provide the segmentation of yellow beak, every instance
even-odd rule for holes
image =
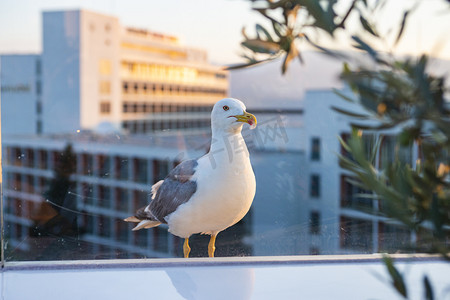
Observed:
[[[248,123],[251,127],[250,128],[252,129],[256,127],[257,123],[256,117],[253,114],[246,112],[243,113],[245,114],[232,116],[233,117],[235,117],[238,122]]]

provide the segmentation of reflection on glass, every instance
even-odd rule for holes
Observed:
[[[229,73],[207,61],[206,51],[182,45],[174,37],[149,31],[123,27],[117,18],[84,10],[43,12],[43,52],[38,55],[2,55],[2,133],[3,197],[6,260],[37,260],[182,257],[182,240],[168,233],[164,226],[144,231],[131,232],[132,225],[121,221],[149,202],[151,185],[164,178],[173,167],[185,159],[201,157],[210,143],[210,109],[215,102],[229,95]],[[339,167],[337,154],[349,156],[336,137],[347,140],[350,134],[350,120],[336,114],[330,107],[345,104],[332,90],[309,90],[303,96],[302,107],[280,108],[274,107],[279,99],[273,99],[271,108],[254,102],[248,109],[257,115],[259,127],[253,132],[244,131],[257,181],[257,191],[251,210],[241,222],[221,233],[217,243],[216,256],[231,256],[365,253],[406,250],[417,238],[404,228],[380,216],[384,205],[369,192],[358,188],[355,179]],[[383,137],[375,165],[380,168],[397,159],[409,162],[413,168],[420,152],[418,145],[397,149],[395,132]],[[209,237],[198,235],[190,239],[192,257],[205,256]],[[368,150],[374,148],[379,137],[364,133],[364,144]],[[350,92],[344,87],[342,93]]]
[[[246,300],[252,298],[255,282],[255,273],[253,269],[245,268],[238,268],[221,270],[220,279],[213,271],[206,269],[175,269],[165,271],[166,272],[177,292],[185,299],[227,299]]]

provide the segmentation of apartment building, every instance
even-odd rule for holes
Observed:
[[[157,147],[148,148],[148,141],[137,138],[124,138],[115,141],[111,138],[95,136],[87,133],[83,135],[42,137],[18,137],[4,141],[4,205],[5,232],[9,244],[8,249],[27,251],[32,250],[33,242],[23,240],[32,239],[33,232],[44,226],[48,232],[55,230],[49,227],[53,219],[63,217],[64,221],[59,220],[53,224],[59,228],[63,223],[78,228],[78,232],[73,237],[90,244],[89,254],[109,253],[112,249],[121,250],[125,253],[124,257],[168,257],[177,253],[177,238],[167,233],[167,229],[163,226],[150,231],[140,231],[136,233],[131,231],[132,226],[122,220],[150,201],[150,188],[153,183],[164,178],[173,167],[179,163],[180,155],[178,148],[168,147],[165,140],[159,141]],[[46,194],[51,188],[51,182],[56,179],[55,172],[65,155],[64,150],[70,144],[74,156],[70,159],[75,165],[74,171],[71,175],[71,184],[62,200],[55,200]],[[206,151],[201,145],[197,150],[188,150],[181,152],[184,157],[197,156]]]
[[[346,141],[350,135],[351,128],[350,124],[353,120],[332,110],[332,106],[362,113],[362,108],[343,100],[331,90],[310,90],[305,94],[304,110],[305,138],[304,142],[306,163],[304,180],[307,184],[307,192],[305,196],[305,206],[302,212],[309,221],[310,234],[306,243],[310,249],[310,253],[319,254],[388,252],[397,249],[402,245],[407,248],[416,239],[404,226],[387,218],[382,216],[382,204],[375,198],[369,198],[364,195],[371,193],[351,184],[353,179],[350,173],[339,166],[339,155],[348,156],[347,152],[341,144],[338,138]],[[395,147],[396,131],[385,131],[382,135],[367,131],[361,132],[367,151],[374,150],[376,139],[381,138],[380,152],[376,158],[376,168],[399,159],[407,161],[414,169],[419,154],[417,145],[412,145],[411,149],[400,149]],[[344,89],[340,92],[351,95],[349,90]]]
[[[206,51],[181,44],[177,37],[153,32],[148,30],[123,27],[118,18],[83,10],[43,12],[42,38],[42,53],[34,55],[1,55],[2,114],[3,120],[10,118],[26,106],[28,111],[19,129],[4,127],[4,134],[27,133],[72,133],[81,130],[117,131],[122,129],[131,133],[144,133],[172,129],[204,129],[209,126],[210,110],[214,103],[228,95],[228,74],[222,67],[209,64]]]
[[[171,169],[182,160],[199,157],[208,151],[210,144],[210,136],[204,134],[152,135],[148,136],[136,135],[96,134],[88,132],[81,132],[76,134],[50,135],[11,136],[3,141],[4,205],[5,236],[8,241],[6,253],[15,259],[20,259],[21,255],[35,259],[71,259],[154,257],[173,257],[182,255],[180,239],[168,233],[164,225],[149,230],[131,231],[133,225],[122,221],[150,201],[151,185],[165,177]],[[273,116],[261,116],[258,129],[243,131],[251,154],[251,160],[257,179],[257,193],[251,210],[244,220],[221,234],[220,242],[227,246],[218,247],[218,255],[259,255],[264,252],[273,255],[299,253],[300,236],[293,238],[289,231],[284,231],[283,225],[293,226],[299,222],[297,212],[301,210],[302,200],[302,189],[292,183],[301,181],[301,171],[298,167],[304,157],[293,132],[299,132],[277,115]],[[64,187],[64,182],[58,181],[58,168],[65,170],[72,168],[70,175],[71,183],[66,190],[53,192],[52,187]],[[274,248],[287,240],[296,240],[292,247]],[[50,247],[44,242],[47,238],[57,244],[56,250],[42,250]],[[72,156],[68,157],[65,149],[71,145]],[[206,243],[204,248],[196,247],[195,251],[207,250]],[[58,252],[72,257],[58,256]],[[289,176],[289,182],[285,183],[285,176]],[[282,199],[274,206],[276,198]],[[192,237],[194,242],[202,237]],[[281,215],[284,222],[278,223]],[[68,166],[61,166],[63,160]]]

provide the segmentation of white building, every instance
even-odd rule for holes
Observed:
[[[31,54],[26,55],[0,55],[0,62],[1,106],[2,134],[20,134],[37,133],[41,131],[42,127],[42,67],[39,55]],[[16,121],[20,118],[20,122]]]
[[[176,37],[165,35],[144,30],[123,27],[117,18],[84,10],[56,11],[43,13],[43,50],[41,55],[1,55],[2,116],[11,117],[19,108],[29,110],[21,128],[11,128],[7,124],[3,129],[5,134],[26,133],[73,133],[79,130],[93,129],[108,130],[123,128],[133,133],[140,133],[173,128],[204,128],[209,126],[209,110],[216,101],[228,95],[228,75],[221,67],[208,64],[206,51],[181,45]]]

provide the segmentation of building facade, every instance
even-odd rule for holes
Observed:
[[[350,182],[357,179],[351,177],[349,172],[339,167],[339,155],[349,156],[341,144],[339,138],[345,141],[350,136],[352,119],[333,110],[332,106],[360,113],[364,113],[360,107],[343,100],[331,90],[312,90],[307,92],[304,99],[305,149],[305,156],[306,162],[303,181],[307,184],[307,192],[305,196],[304,209],[301,213],[307,215],[309,230],[307,242],[310,254],[346,254],[387,252],[408,247],[414,243],[415,238],[404,226],[382,216],[382,204],[374,198],[369,198],[364,196],[371,193],[355,186]],[[375,167],[380,167],[384,164],[393,162],[398,159],[403,159],[414,168],[419,154],[417,145],[412,145],[410,149],[401,151],[395,147],[396,131],[387,131],[382,133],[361,132],[367,151],[373,151],[377,139],[381,139],[380,152],[376,157]],[[351,97],[351,91],[345,89],[341,91]]]
[[[1,112],[2,128],[3,134],[34,134],[42,132],[42,67],[40,55],[30,54],[22,55],[0,55],[0,62],[1,103]],[[20,118],[21,122],[16,122],[17,118]]]
[[[153,257],[171,257],[182,256],[182,240],[168,233],[164,225],[149,230],[131,231],[133,225],[122,221],[150,201],[151,185],[165,177],[171,169],[182,160],[199,157],[208,151],[211,137],[201,134],[154,135],[150,136],[128,135],[101,135],[85,132],[72,135],[51,135],[11,136],[3,141],[4,204],[5,234],[8,241],[7,254],[14,259],[30,258],[37,259],[64,259],[66,254],[75,259]],[[251,210],[241,222],[220,234],[217,252],[218,256],[294,254],[298,253],[299,236],[293,239],[290,231],[283,229],[298,224],[298,213],[301,209],[302,190],[296,184],[301,181],[300,165],[303,156],[290,124],[277,115],[260,117],[258,129],[244,131],[257,181],[257,193]],[[64,162],[68,164],[73,163],[73,171],[70,175],[71,184],[66,190],[54,192],[52,188],[65,186],[58,176],[59,171],[69,168],[60,165]],[[205,244],[192,251],[206,250],[208,241],[193,236],[191,244]],[[72,156],[68,159],[65,148],[71,144]],[[295,243],[285,244],[288,240],[295,240]],[[274,199],[279,199],[278,204],[274,206]],[[46,245],[45,238],[53,241]]]
[[[78,257],[72,252],[75,258],[92,258],[104,255],[112,256],[111,252],[124,251],[122,257],[169,257],[176,254],[177,239],[167,233],[167,228],[161,227],[150,231],[144,230],[135,233],[131,231],[132,226],[122,220],[150,201],[150,188],[153,183],[164,178],[179,161],[180,153],[176,147],[144,147],[145,141],[135,138],[124,142],[96,136],[93,143],[90,133],[81,136],[67,136],[12,138],[4,141],[4,204],[5,232],[11,248],[23,253],[40,252],[33,247],[33,237],[39,239],[38,243],[42,243],[41,235],[53,234],[69,240],[72,238],[88,245],[88,249],[81,249]],[[70,177],[72,183],[61,199],[52,198],[49,194],[53,181],[57,179],[56,171],[64,157],[64,150],[70,144],[72,148],[75,168]],[[181,152],[183,156],[198,155],[203,150]],[[61,224],[67,225],[67,230],[54,232],[55,228],[65,227]],[[57,257],[55,253],[50,257]]]
[[[208,63],[206,51],[182,45],[176,37],[144,30],[123,27],[117,18],[84,10],[43,12],[43,52],[38,55],[2,55],[1,60],[3,116],[12,116],[26,102],[30,117],[21,130],[4,127],[4,134],[27,133],[72,133],[81,130],[115,131],[122,129],[131,133],[143,133],[171,129],[206,129],[209,125],[209,112],[214,103],[228,95],[228,74],[220,67]]]

